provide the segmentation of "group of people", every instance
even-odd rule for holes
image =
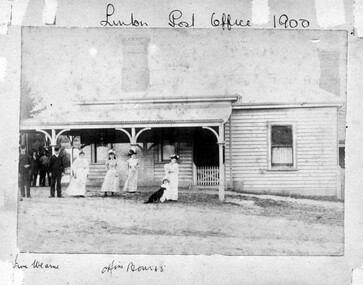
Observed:
[[[72,178],[67,190],[67,194],[70,196],[84,197],[86,190],[86,184],[89,167],[88,162],[83,151],[81,151],[77,159],[73,162],[72,169]],[[178,167],[177,160],[179,156],[175,154],[171,156],[171,162],[165,165],[165,176],[162,182],[161,188],[163,189],[163,193],[162,197],[159,197],[158,202],[173,201],[177,201],[178,197]],[[119,176],[119,168],[115,153],[113,150],[109,150],[108,154],[108,158],[105,164],[107,171],[100,190],[106,198],[109,195],[114,196],[115,193],[121,192]],[[131,149],[128,154],[129,158],[127,161],[127,178],[123,187],[123,192],[133,193],[137,192],[138,173],[139,163],[139,159],[136,157],[137,153],[135,150]]]
[[[22,200],[24,197],[31,198],[30,186],[36,186],[37,177],[40,170],[40,186],[45,186],[46,174],[48,177],[48,183],[50,186],[51,197],[55,197],[55,185],[57,185],[57,196],[62,198],[61,187],[61,178],[64,172],[64,165],[62,157],[60,155],[60,147],[55,147],[55,152],[49,159],[47,151],[44,151],[40,157],[37,152],[33,152],[33,156],[29,156],[26,151],[26,145],[21,145],[20,149],[19,164],[18,175],[19,179],[18,183],[19,183],[20,192],[21,196],[20,200]]]
[[[43,150],[40,155],[40,151],[34,151],[30,159],[29,168],[28,166],[27,171],[29,171],[30,179],[30,185],[33,187],[37,185],[38,184],[43,187],[46,185],[46,178],[48,178],[48,183],[50,187],[50,175],[48,167],[49,161],[48,151],[47,150]],[[21,146],[25,149],[26,150],[25,146]],[[38,182],[38,177],[40,178]]]
[[[120,188],[118,174],[119,176],[118,166],[115,153],[113,150],[109,150],[108,156],[108,160],[106,162],[107,173],[106,174],[104,180],[102,184],[101,191],[106,197],[110,192],[112,196],[116,192],[120,192],[121,190]],[[131,149],[128,154],[129,158],[127,161],[128,169],[127,178],[124,185],[123,190],[125,192],[133,193],[137,192],[137,185],[138,175],[139,161],[136,157],[137,152]]]
[[[19,168],[19,184],[21,195],[21,201],[25,196],[26,189],[26,197],[31,198],[30,191],[30,187],[35,175],[32,170],[36,162],[38,163],[37,167],[41,174],[40,182],[40,186],[45,186],[45,175],[47,172],[50,179],[50,194],[49,199],[54,197],[57,190],[57,197],[62,197],[61,180],[65,170],[64,164],[59,147],[54,147],[54,154],[49,158],[45,152],[39,159],[34,151],[32,158],[26,152],[26,147],[22,145],[20,149]],[[74,161],[71,168],[71,179],[66,191],[67,195],[78,197],[84,197],[86,192],[86,185],[89,168],[89,164],[85,156],[85,153],[81,150],[78,157]],[[174,154],[170,157],[172,161],[164,166],[165,174],[157,199],[153,202],[178,201],[178,162],[179,156]],[[119,179],[119,168],[115,152],[109,149],[108,158],[105,164],[107,171],[100,190],[106,198],[109,194],[114,197],[114,194],[121,191]],[[127,161],[127,178],[123,187],[123,192],[136,193],[137,189],[139,162],[136,151],[131,149],[128,154],[129,158]]]

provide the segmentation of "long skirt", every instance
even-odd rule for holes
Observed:
[[[160,200],[160,202],[164,202],[168,200],[172,200],[172,192],[171,192],[169,187],[167,187],[164,191],[164,193]]]
[[[170,181],[168,194],[166,195],[168,196],[167,199],[170,200],[178,200],[178,174],[176,173],[169,173],[169,175],[168,177]]]
[[[137,187],[138,171],[137,169],[131,169],[127,178],[124,186],[123,191],[131,192],[135,192],[137,191]]]
[[[119,181],[118,175],[117,177],[116,175],[117,173],[115,169],[112,168],[108,170],[106,174],[101,188],[101,192],[120,192]]]
[[[86,192],[86,191],[87,171],[83,168],[78,168],[76,171],[76,177],[72,177],[72,178],[68,187],[66,191],[67,195],[74,196],[84,196]]]

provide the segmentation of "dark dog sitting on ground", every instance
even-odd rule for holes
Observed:
[[[167,189],[163,187],[161,187],[161,188],[151,195],[148,200],[143,203],[159,203],[160,201],[160,200],[164,194],[164,191]]]
[[[170,183],[169,179],[165,177],[162,181],[162,185],[161,185],[159,190],[158,190],[150,196],[148,200],[143,203],[162,203],[166,201],[169,187],[169,183]]]

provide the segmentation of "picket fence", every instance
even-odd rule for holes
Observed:
[[[209,166],[205,167],[196,167],[197,181],[197,185],[209,186],[210,185],[218,185],[219,183],[219,167],[215,166]]]

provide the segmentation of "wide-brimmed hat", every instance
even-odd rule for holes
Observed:
[[[108,154],[115,154],[114,150],[110,149],[108,152]]]
[[[172,159],[179,159],[179,155],[175,154],[173,154],[169,157]]]

